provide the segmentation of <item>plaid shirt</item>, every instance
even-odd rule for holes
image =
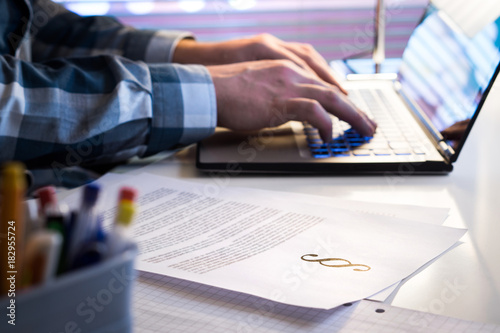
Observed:
[[[170,64],[174,49],[179,39],[192,37],[189,33],[170,31],[143,31],[124,26],[111,17],[81,17],[48,0],[5,0],[0,2],[0,163],[9,160],[22,160],[30,167],[55,167],[120,162],[135,156],[145,156],[195,142],[211,134],[216,126],[216,104],[214,87],[207,69],[203,66]]]

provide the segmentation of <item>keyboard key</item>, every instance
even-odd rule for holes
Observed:
[[[376,156],[387,156],[392,155],[392,151],[389,149],[374,149],[373,152]]]
[[[404,132],[404,135],[407,141],[416,141],[417,139],[416,134],[413,132]]]
[[[310,143],[316,143],[323,144],[323,141],[321,139],[307,138],[307,141]]]
[[[366,143],[362,142],[351,142],[349,143],[350,147],[352,147],[353,148],[362,146]]]
[[[330,148],[331,152],[334,153],[349,152],[349,148],[345,147],[341,148]]]
[[[348,147],[346,143],[331,143],[328,145],[332,148],[337,148],[348,149]]]
[[[313,158],[329,158],[330,156],[329,154],[323,155],[324,154],[320,154],[314,155],[313,153]]]
[[[371,142],[369,143],[381,143],[388,144],[387,140],[382,136],[377,136],[379,137],[375,137],[369,141]]]
[[[409,149],[395,149],[393,150],[394,154],[399,155],[411,155],[412,153],[413,152]]]
[[[408,149],[408,151],[410,147],[409,144],[405,141],[390,141],[389,144],[390,148],[394,149],[392,150],[401,149]]]
[[[386,142],[370,142],[363,145],[363,148],[368,149],[388,149],[389,147],[388,143]]]
[[[344,144],[346,140],[342,137],[338,138],[340,137],[335,137],[335,139],[334,137],[330,143],[331,144],[336,144],[334,143],[340,144]]]
[[[393,142],[405,142],[406,140],[406,139],[403,135],[399,134],[395,134],[387,135],[386,133],[385,137],[386,137],[388,141]]]
[[[412,141],[414,142],[409,142],[410,147],[414,149],[424,149],[422,143],[418,141],[419,142],[415,141]]]
[[[370,150],[366,149],[354,149],[353,152],[354,155],[357,156],[370,156],[371,154]]]
[[[327,148],[328,146],[327,144],[323,143],[308,143],[308,147],[312,149],[321,148]]]
[[[351,156],[349,151],[344,151],[346,152],[332,152],[332,156],[335,157],[340,157]]]
[[[314,155],[330,155],[330,151],[327,149],[311,149],[311,153]]]
[[[363,143],[367,141],[364,138],[360,137],[350,137],[352,138],[347,138],[347,141],[351,143],[354,142],[359,142]]]
[[[329,154],[329,150],[327,149],[323,149],[319,148],[321,149],[311,149],[311,152],[314,154]]]

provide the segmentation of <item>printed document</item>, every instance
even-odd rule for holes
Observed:
[[[139,192],[139,213],[134,223],[132,233],[139,247],[137,269],[249,294],[291,305],[327,309],[370,296],[396,283],[448,249],[464,234],[465,230],[446,227],[403,218],[389,212],[370,213],[331,205],[315,204],[309,196],[287,194],[280,198],[280,192],[224,187],[211,184],[200,184],[147,174],[142,174],[105,187],[108,194],[103,198],[116,198],[115,192],[124,184],[136,187]],[[115,208],[108,208],[105,214],[105,221],[113,221]],[[103,207],[113,207],[116,203],[103,201]]]

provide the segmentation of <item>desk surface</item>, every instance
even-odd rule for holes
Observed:
[[[500,220],[496,211],[500,203],[498,192],[500,185],[500,158],[495,141],[500,123],[500,81],[495,86],[455,166],[455,170],[447,176],[414,176],[410,175],[378,176],[331,176],[327,177],[305,176],[240,176],[233,177],[208,175],[196,170],[194,166],[194,146],[147,168],[154,173],[197,182],[214,184],[218,186],[235,186],[313,194],[339,198],[391,203],[411,204],[452,208],[444,225],[465,228],[469,230],[460,243],[403,284],[397,292],[386,301],[395,306],[480,322],[500,324]]]

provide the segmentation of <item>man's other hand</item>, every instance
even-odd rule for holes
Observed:
[[[175,50],[173,58],[173,62],[186,64],[218,65],[259,60],[273,60],[281,59],[288,60],[313,74],[325,84],[336,86],[342,93],[347,93],[341,86],[334,77],[328,64],[325,60],[312,46],[308,44],[288,42],[283,41],[269,34],[262,34],[251,37],[220,42],[198,42],[194,40],[187,39],[180,41]]]

